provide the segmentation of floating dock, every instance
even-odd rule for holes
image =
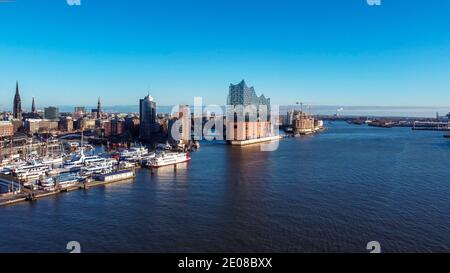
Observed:
[[[88,189],[92,187],[99,186],[134,178],[135,176],[135,170],[134,169],[130,170],[123,170],[103,175],[99,175],[96,180],[89,179],[82,183],[64,188],[58,189],[52,191],[38,190],[31,190],[21,187],[22,190],[19,192],[15,192],[0,194],[0,206],[10,205],[26,201],[32,201],[43,198],[60,194],[62,192],[68,192],[83,189]],[[9,185],[14,181],[1,177],[2,184]]]

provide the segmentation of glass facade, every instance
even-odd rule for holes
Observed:
[[[254,87],[248,87],[243,79],[239,84],[235,85],[231,84],[229,90],[229,94],[227,100],[227,105],[234,105],[232,106],[241,105],[246,106],[251,105],[255,105],[257,108],[261,105],[265,105],[270,106],[270,99],[265,97],[264,95],[258,96],[256,94]]]

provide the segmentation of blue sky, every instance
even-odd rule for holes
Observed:
[[[28,108],[34,95],[37,105],[94,105],[100,95],[105,105],[133,105],[150,90],[160,106],[181,103],[193,104],[193,96],[202,96],[205,103],[225,104],[229,84],[245,79],[249,85],[254,85],[258,93],[271,97],[274,104],[292,104],[299,100],[310,104],[335,105],[425,106],[450,106],[450,0],[383,0],[379,8],[367,5],[365,0],[280,0],[276,1],[250,0],[141,0],[82,0],[82,6],[68,6],[65,0],[18,0],[0,5],[0,109],[11,108],[16,80],[19,80],[24,107]]]

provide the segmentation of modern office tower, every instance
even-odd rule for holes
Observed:
[[[59,109],[56,107],[51,106],[44,109],[44,117],[45,119],[54,120],[59,120]]]
[[[140,101],[140,138],[146,141],[151,141],[159,131],[160,127],[156,120],[156,103],[152,97],[149,95],[142,99]]]
[[[86,108],[82,106],[78,106],[74,108],[74,113],[76,113],[81,114],[81,115],[86,113]]]

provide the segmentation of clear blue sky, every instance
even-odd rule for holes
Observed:
[[[160,106],[181,103],[193,104],[193,96],[203,96],[205,103],[225,104],[229,83],[236,83],[243,79],[278,104],[292,104],[297,101],[325,105],[433,106],[450,106],[450,0],[383,0],[380,7],[368,6],[365,0],[272,0],[157,0],[82,0],[82,6],[68,6],[65,0],[17,0],[0,4],[0,102],[2,110],[11,107],[16,80],[19,80],[24,106],[29,109],[33,95],[38,105],[95,105],[98,96],[102,96],[104,105],[133,105],[150,90]]]

